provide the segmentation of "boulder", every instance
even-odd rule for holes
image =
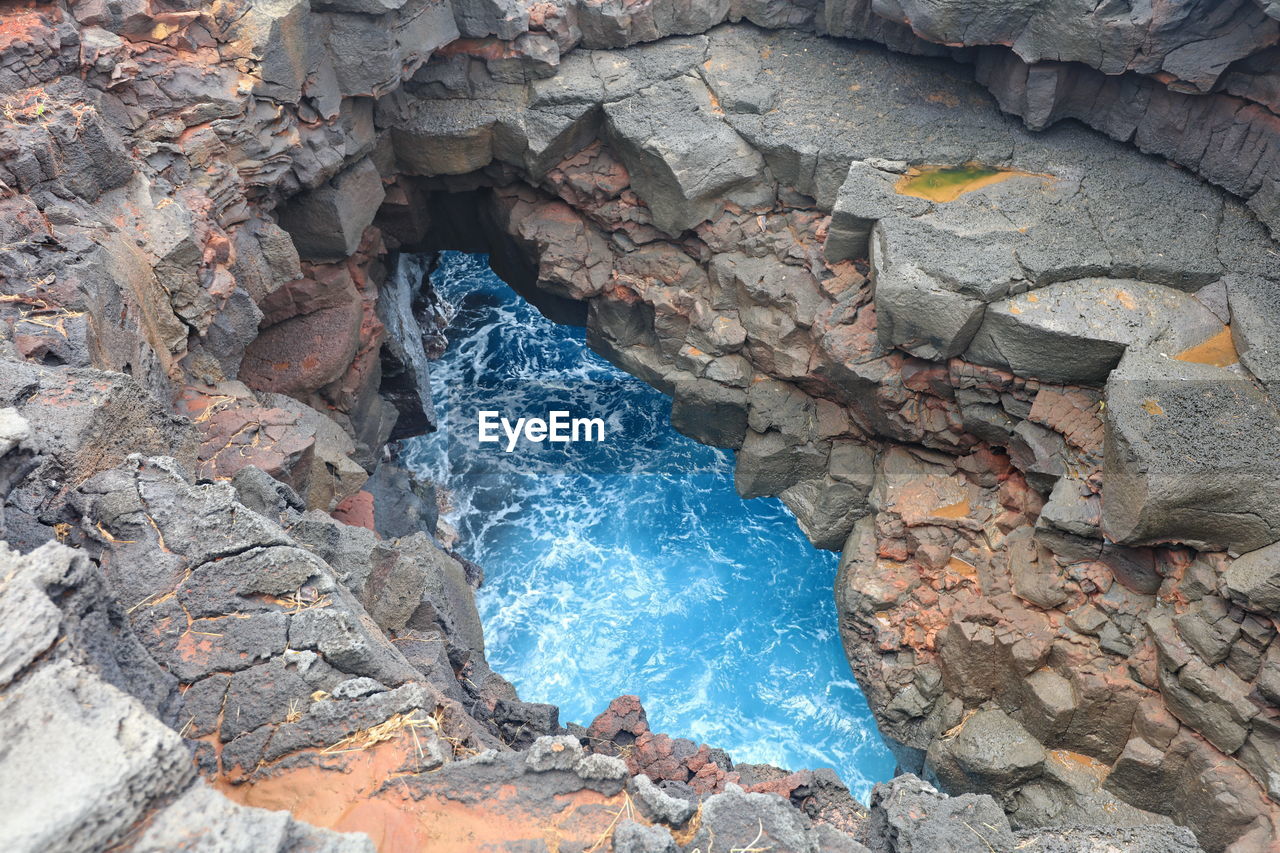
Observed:
[[[926,766],[949,791],[1009,793],[1040,776],[1044,769],[1045,753],[1043,746],[1020,724],[1001,710],[980,710],[968,718],[953,737],[935,740],[928,749]]]
[[[25,459],[21,448],[12,448],[5,458],[15,466],[6,470],[8,506],[5,512],[6,535],[10,542],[26,551],[52,538],[57,510],[65,498],[65,489],[122,462],[135,452],[173,453],[187,466],[195,467],[197,434],[190,421],[175,415],[127,375],[85,368],[62,369],[0,359],[0,408],[13,409],[27,424],[26,432],[38,439],[42,455]],[[22,431],[10,417],[11,442]]]
[[[813,445],[799,445],[780,432],[772,431],[761,433],[749,429],[737,454],[734,476],[735,486],[740,496],[745,499],[764,496],[775,496],[799,481],[821,476],[827,466],[826,454]]]
[[[875,853],[968,853],[972,851],[1012,851],[1017,843],[1004,812],[990,796],[969,794],[953,797],[943,795],[930,785],[911,774],[905,774],[878,786],[872,791],[870,817],[866,830],[868,844]]]
[[[1254,276],[1231,276],[1226,279],[1231,315],[1231,334],[1241,362],[1256,377],[1262,381],[1272,395],[1280,395],[1280,345],[1277,341],[1276,329],[1280,327],[1280,281]]]
[[[684,76],[654,85],[624,100],[604,105],[607,136],[630,173],[633,187],[652,212],[654,226],[674,236],[708,219],[723,209],[724,198],[760,199],[758,183],[765,165],[759,153],[713,113],[713,105],[705,84],[695,76]],[[744,197],[739,190],[752,194]]]
[[[1225,594],[1255,612],[1267,614],[1280,612],[1280,541],[1242,555],[1231,563],[1221,577],[1221,585]]]
[[[519,106],[512,102],[456,98],[410,99],[398,91],[379,106],[381,120],[391,126],[391,138],[399,171],[404,174],[428,176],[465,174],[486,167],[494,158],[496,117],[515,113]]]
[[[594,48],[621,48],[640,42],[652,41],[673,35],[705,32],[724,20],[731,7],[729,0],[663,0],[637,7],[622,0],[605,0],[578,6],[578,24],[581,29],[584,46]]]
[[[809,822],[785,800],[770,794],[747,794],[735,785],[724,792],[708,798],[701,805],[699,827],[690,845],[702,849],[710,849],[713,838],[729,848],[753,849],[802,850],[810,849],[808,836]]]
[[[924,359],[942,360],[961,354],[969,345],[983,320],[984,303],[979,299],[956,292],[944,281],[929,274],[917,264],[894,256],[878,229],[873,237],[872,264],[879,339],[884,347],[899,347]]]
[[[1123,279],[1085,279],[1057,283],[990,304],[964,356],[967,360],[1054,382],[1101,385],[1129,347],[1148,347],[1158,343],[1168,355],[1180,353],[1209,339],[1223,330],[1222,322],[1192,295],[1165,286]]]
[[[1174,540],[1212,549],[1255,550],[1280,539],[1280,412],[1269,398],[1251,382],[1226,369],[1165,358],[1157,354],[1129,352],[1107,382],[1105,456],[1102,513],[1102,529],[1115,542],[1132,545]]]
[[[434,537],[439,513],[435,485],[419,479],[410,471],[391,462],[381,462],[362,488],[372,495],[374,522],[374,528],[383,538],[392,539],[409,536],[421,532]]]
[[[279,224],[290,234],[301,257],[308,260],[331,261],[344,259],[354,253],[366,228],[370,225],[385,196],[381,177],[373,163],[367,158],[344,170],[322,187],[308,191],[291,200],[278,211]]]
[[[1247,698],[1249,686],[1224,668],[1210,667],[1197,658],[1192,658],[1175,672],[1167,666],[1161,666],[1159,673],[1159,686],[1170,711],[1181,721],[1204,736],[1207,740],[1224,753],[1231,754],[1241,747],[1248,735],[1250,721],[1257,713],[1257,709]]]
[[[747,432],[747,392],[739,388],[732,388],[707,379],[682,379],[675,383],[671,417],[672,426],[681,433],[706,444],[735,449],[742,446]]]
[[[641,824],[631,820],[622,820],[613,833],[612,850],[616,853],[678,853],[679,849],[670,833],[659,827]]]
[[[273,0],[248,7],[228,27],[227,38],[241,53],[258,61],[255,90],[264,96],[291,103],[299,102],[316,46],[312,38],[307,0]]]
[[[171,729],[160,723],[138,702],[95,676],[86,668],[64,660],[42,668],[7,691],[0,732],[7,747],[0,769],[0,812],[7,846],[14,851],[83,850],[104,849],[122,840],[130,827],[144,818],[153,801],[177,794],[193,782],[195,770],[182,739]]]
[[[687,823],[696,811],[695,804],[687,800],[672,796],[652,782],[646,775],[635,775],[632,780],[636,793],[636,798],[643,812],[651,819],[677,828],[682,827]]]
[[[781,492],[779,496],[796,517],[797,522],[815,548],[840,552],[858,520],[870,512],[867,500],[871,487],[870,482],[854,483],[837,480],[828,474],[818,477],[801,481]]]

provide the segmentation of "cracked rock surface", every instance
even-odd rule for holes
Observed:
[[[0,597],[0,837],[14,850],[345,850],[441,848],[705,850],[713,843],[801,850],[1266,850],[1280,827],[1280,655],[1274,619],[1280,603],[1280,416],[1276,405],[1280,270],[1270,233],[1280,226],[1280,11],[1256,0],[1119,7],[1086,2],[645,0],[352,0],[157,4],[69,2],[0,7]],[[388,441],[432,427],[424,335],[439,321],[401,254],[443,248],[489,252],[494,269],[552,318],[585,325],[593,349],[673,397],[672,424],[701,441],[735,449],[742,496],[779,495],[816,546],[842,551],[836,597],[848,659],[906,775],[878,789],[867,812],[828,773],[737,765],[713,747],[650,731],[635,697],[621,697],[587,729],[561,726],[555,707],[526,703],[486,663],[472,591],[484,573],[441,547],[433,494],[387,458]]]

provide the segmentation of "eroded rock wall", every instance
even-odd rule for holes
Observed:
[[[538,267],[538,287],[557,296],[589,301],[588,342],[606,357],[673,396],[673,425],[700,440],[737,450],[741,494],[782,496],[816,545],[844,551],[837,595],[851,661],[902,761],[957,791],[995,791],[1018,826],[1089,820],[1141,825],[1164,813],[1194,826],[1209,849],[1254,849],[1273,835],[1266,747],[1272,714],[1262,662],[1274,632],[1266,605],[1229,590],[1232,557],[1275,541],[1276,418],[1263,340],[1252,334],[1240,294],[1276,288],[1271,240],[1247,207],[1190,176],[1077,128],[1030,135],[999,115],[974,84],[934,66],[807,36],[725,28],[622,50],[572,52],[554,77],[518,82],[479,70],[486,57],[457,55],[430,66],[379,106],[378,119],[392,130],[405,198],[478,191],[490,198],[490,216]],[[469,131],[489,140],[492,162],[466,175],[418,153],[449,149],[457,103],[465,103]],[[1190,652],[1188,637],[1207,630],[1232,634],[1208,660]],[[988,168],[932,173],[921,165],[977,161]],[[427,227],[399,235],[408,247],[439,242]],[[950,174],[959,192],[929,191]]]
[[[437,693],[467,698],[453,672],[476,628],[442,622],[432,659],[403,670],[384,632],[406,629],[421,600],[394,591],[413,570],[366,541],[348,570],[353,533],[317,515],[278,542],[271,513],[313,508],[363,522],[395,473],[376,470],[398,416],[430,422],[421,395],[402,393],[411,365],[384,343],[414,300],[387,283],[386,251],[473,241],[495,251],[496,266],[563,319],[583,320],[596,350],[673,396],[673,424],[701,440],[737,449],[743,496],[781,494],[817,545],[845,551],[837,593],[851,663],[903,761],[954,790],[992,792],[1017,825],[1150,822],[1157,811],[1194,827],[1208,849],[1258,850],[1275,832],[1275,539],[1276,261],[1264,228],[1276,226],[1274,10],[1249,3],[1159,5],[1144,17],[1067,4],[795,3],[390,3],[5,4],[0,37],[3,358],[1,401],[34,425],[47,453],[5,477],[7,535],[25,550],[81,526],[152,657],[209,708],[240,672],[292,680],[249,731],[212,722],[201,766],[225,769],[228,745],[248,775],[294,731],[314,763],[333,742],[432,705],[436,695],[357,714],[438,668]],[[258,565],[200,617],[182,611],[187,571],[277,548],[310,572],[297,588]],[[300,645],[338,673],[389,688],[347,698],[309,742],[295,715],[329,714],[285,662],[297,620]],[[211,536],[244,537],[245,552],[203,555],[180,512],[167,533],[139,496],[154,486],[174,501],[222,502]],[[1229,198],[1184,173],[1066,124],[1034,137],[1000,114],[955,58],[1034,128],[1071,116],[1183,165],[1240,196]],[[910,190],[929,170],[976,161],[987,171],[949,200]],[[185,478],[225,481],[261,469],[302,496],[277,506],[269,482],[231,494]],[[268,533],[234,532],[243,502],[268,511]],[[178,463],[117,469],[129,450],[178,456]],[[490,234],[447,221],[460,197]],[[872,39],[912,58],[809,34]],[[301,558],[302,529],[312,534],[323,568]],[[239,614],[231,633],[191,629]],[[460,725],[493,737],[484,714]],[[147,555],[110,564],[137,542]]]

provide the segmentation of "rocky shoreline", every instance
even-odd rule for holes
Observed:
[[[374,830],[378,849],[534,849],[705,850],[714,840],[791,850],[1231,850],[1270,850],[1280,815],[1278,568],[1280,254],[1268,233],[1280,220],[1280,126],[1275,91],[1280,10],[1248,0],[1121,18],[1094,3],[1053,2],[1022,18],[969,4],[584,2],[286,1],[214,4],[9,3],[0,8],[0,359],[0,479],[4,610],[2,812],[15,849],[368,849],[369,841],[309,825]],[[397,274],[398,257],[447,248],[489,252],[495,270],[553,319],[585,325],[593,349],[673,397],[672,425],[701,441],[736,450],[739,493],[781,496],[815,545],[843,552],[836,594],[849,661],[901,765],[954,796],[905,775],[876,791],[868,816],[829,775],[736,766],[717,750],[650,732],[640,709],[624,696],[588,729],[561,729],[554,707],[524,703],[486,663],[472,592],[479,573],[438,546],[432,497],[383,456],[388,442],[433,426],[413,276]]]

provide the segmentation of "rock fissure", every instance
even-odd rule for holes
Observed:
[[[504,843],[536,837],[549,789],[577,798],[575,838],[594,837],[593,797],[616,797],[637,770],[708,793],[701,833],[796,848],[851,849],[823,829],[840,825],[876,850],[934,849],[965,809],[988,810],[989,846],[1049,842],[1055,825],[1158,823],[1157,811],[1193,827],[1206,849],[1261,850],[1275,831],[1274,639],[1277,448],[1268,337],[1275,337],[1275,200],[1263,56],[1279,30],[1250,2],[1199,17],[1115,20],[1106,5],[1080,6],[1077,26],[1044,31],[989,10],[858,4],[473,4],[248,4],[189,14],[79,3],[3,11],[4,213],[0,315],[5,319],[0,400],[39,437],[36,472],[6,485],[5,537],[25,551],[56,535],[97,555],[113,593],[133,602],[130,640],[73,638],[10,679],[18,691],[93,691],[118,719],[75,723],[114,768],[127,723],[159,744],[104,823],[98,804],[19,785],[4,788],[63,806],[64,821],[9,826],[18,849],[93,849],[123,838],[134,849],[163,849],[189,815],[208,809],[210,831],[250,839],[272,820],[278,848],[365,849],[365,843],[220,800],[181,769],[189,748],[201,773],[240,800],[371,832],[385,850],[420,839],[426,807],[507,779],[519,790],[500,811],[472,811],[446,834],[489,819]],[[743,493],[781,495],[816,544],[844,552],[837,596],[853,669],[902,761],[962,797],[940,798],[906,776],[877,797],[868,827],[838,824],[823,799],[818,825],[729,787],[733,778],[802,802],[817,778],[769,780],[685,746],[629,721],[627,764],[592,764],[576,744],[532,740],[561,731],[553,709],[524,703],[484,663],[467,568],[434,546],[431,501],[402,486],[378,453],[418,399],[378,395],[388,367],[383,310],[415,326],[411,302],[384,300],[387,251],[487,248],[498,270],[546,311],[585,321],[595,349],[674,398],[673,423],[698,439],[737,449]],[[981,162],[1038,173],[1093,176],[1063,189],[1003,182],[937,205],[895,195],[871,156],[913,165]],[[1003,106],[1040,128],[1070,116],[1191,168],[1248,199],[1249,208],[1162,164],[1069,125],[1025,135],[954,69],[776,27],[882,40],[898,50],[967,60]],[[117,684],[137,696],[180,690],[219,744],[175,737]],[[1219,368],[1167,359],[1222,332],[1224,307],[1245,366]],[[47,545],[36,558],[6,554],[13,582],[83,558]],[[636,823],[612,837],[616,849],[659,849],[668,842]],[[1129,841],[1162,850],[1191,849],[1174,829],[1147,826]],[[527,770],[506,743],[573,758]],[[341,775],[324,747],[367,732]],[[0,455],[28,451],[32,441],[0,434]],[[413,803],[396,802],[391,777],[413,780]],[[61,754],[58,739],[36,731],[37,754]],[[422,524],[387,534],[404,505]],[[1242,627],[1229,641],[1213,633],[1224,619]],[[34,730],[18,713],[10,741]],[[226,630],[191,631],[212,614]]]

